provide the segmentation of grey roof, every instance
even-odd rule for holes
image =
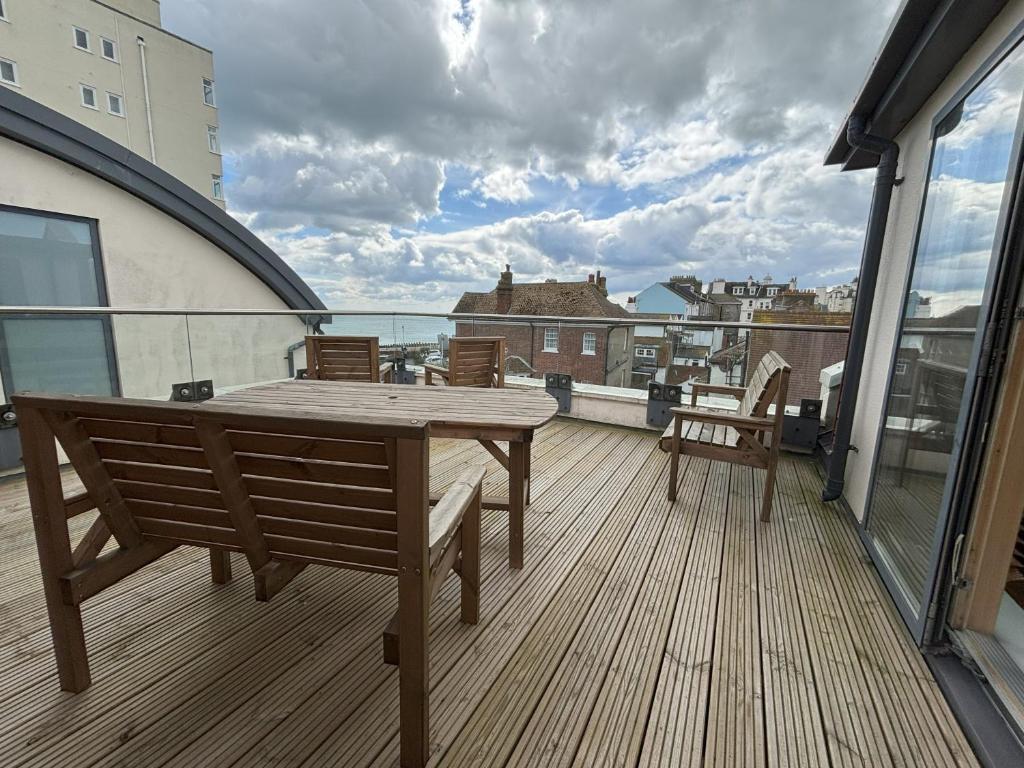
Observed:
[[[661,285],[674,293],[689,303],[696,304],[704,300],[703,296],[693,290],[692,286],[676,282],[662,282]]]
[[[847,140],[846,128],[850,115],[860,115],[867,119],[869,133],[892,139],[904,128],[960,60],[963,55],[1006,4],[1006,0],[903,0],[864,81],[825,158],[825,165],[842,164],[845,171],[877,166],[878,155],[852,149]]]
[[[327,308],[307,284],[275,253],[249,230],[204,196],[139,155],[79,123],[37,102],[0,86],[0,135],[73,165],[128,192],[182,223],[234,258],[277,294],[289,308],[323,310]]]

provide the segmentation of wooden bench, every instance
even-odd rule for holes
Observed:
[[[61,688],[76,693],[89,687],[91,680],[80,609],[81,603],[182,544],[209,548],[214,582],[231,579],[229,552],[242,552],[254,576],[256,599],[267,602],[310,564],[379,572],[397,576],[399,610],[384,642],[396,644],[400,670],[401,766],[422,767],[428,758],[428,616],[430,603],[451,570],[461,577],[461,619],[475,625],[479,611],[480,518],[482,467],[470,468],[431,510],[429,506],[429,427],[422,421],[393,417],[346,419],[323,412],[269,410],[235,405],[172,403],[109,398],[15,394],[28,490]],[[87,491],[64,498],[55,439],[65,451]],[[66,520],[95,508],[100,513],[81,541],[72,546]],[[118,548],[100,555],[112,536]]]
[[[449,365],[447,369],[425,364],[425,384],[433,385],[433,376],[438,376],[449,386],[461,386],[487,388],[503,388],[505,371],[505,337],[454,337],[449,340]]]
[[[379,337],[339,336],[325,336],[315,335],[305,337],[305,344],[307,365],[305,378],[313,379],[380,383],[392,381],[391,364],[379,362]]]
[[[674,417],[661,438],[660,446],[671,454],[668,500],[675,501],[678,483],[678,466],[680,453],[767,469],[762,502],[761,521],[770,519],[778,455],[791,367],[776,352],[770,352],[759,362],[747,388],[697,383],[693,385],[690,407],[672,408]],[[701,393],[727,395],[741,401],[736,412],[718,411],[697,407],[697,398]],[[773,399],[776,403],[774,416],[768,417],[768,410]]]

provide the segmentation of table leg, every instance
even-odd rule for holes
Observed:
[[[525,442],[525,458],[524,462],[525,478],[525,506],[529,507],[531,500],[531,465],[532,441]]]
[[[524,543],[524,521],[525,499],[526,473],[528,444],[523,442],[510,442],[509,447],[509,561],[512,568],[521,569],[523,565]]]

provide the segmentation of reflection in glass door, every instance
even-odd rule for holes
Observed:
[[[888,390],[885,413],[865,527],[868,545],[912,631],[920,638],[930,603],[967,413],[973,393],[974,372],[980,353],[982,330],[987,320],[989,286],[1001,246],[1005,212],[1017,152],[1021,99],[1024,92],[1024,51],[1019,47],[1000,62],[963,100],[953,106],[935,127],[932,160],[919,235],[904,302],[904,308]]]

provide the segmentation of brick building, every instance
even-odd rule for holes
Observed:
[[[507,372],[511,375],[523,375],[538,378],[549,372],[569,373],[575,382],[630,387],[633,355],[633,328],[631,324],[573,324],[524,320],[517,320],[516,316],[554,316],[570,318],[630,318],[625,309],[607,298],[606,277],[599,272],[588,276],[588,281],[570,282],[514,283],[511,268],[507,265],[495,289],[487,293],[465,292],[452,311],[457,314],[492,314],[507,315],[509,319],[464,321],[454,317],[457,336],[502,336],[506,338]]]
[[[774,330],[751,330],[748,340],[749,352],[746,373],[747,380],[752,374],[758,361],[769,351],[773,350],[780,354],[792,367],[787,400],[788,404],[798,405],[802,398],[818,399],[820,391],[819,372],[824,368],[845,359],[849,333],[824,333]],[[850,313],[775,311],[756,311],[753,322],[762,323],[778,323],[818,325],[849,325]]]

